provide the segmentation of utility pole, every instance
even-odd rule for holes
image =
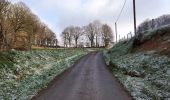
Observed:
[[[134,19],[134,32],[136,36],[136,9],[135,0],[133,0],[133,7]]]
[[[116,44],[117,42],[117,23],[115,21],[115,28],[116,40]]]

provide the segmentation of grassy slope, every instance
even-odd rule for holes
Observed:
[[[139,51],[138,53],[132,52],[133,50],[133,41],[134,39],[129,40],[131,41],[127,41],[121,42],[117,44],[111,49],[106,53],[105,52],[106,59],[111,68],[113,72],[123,84],[129,91],[135,99],[140,100],[166,100],[170,99],[170,58],[166,56],[159,55],[146,52],[140,53]],[[162,28],[145,33],[142,41],[148,40],[155,36],[156,32],[164,32],[168,30],[166,29],[170,29],[170,27],[168,26]]]
[[[29,99],[33,96],[41,89],[47,86],[47,85],[54,77],[62,72],[66,69],[83,55],[87,54],[87,52],[88,51],[80,49],[76,50],[69,49],[71,50],[43,50],[23,51],[13,51],[0,53],[0,100],[12,100],[16,99],[17,100],[27,100]]]

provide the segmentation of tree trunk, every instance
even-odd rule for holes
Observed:
[[[78,47],[77,44],[78,40],[76,39],[75,41],[76,45],[76,49]]]
[[[91,40],[91,47],[93,47],[93,40]]]
[[[69,47],[71,47],[71,40],[69,40]]]
[[[98,40],[96,35],[96,47],[98,47]]]

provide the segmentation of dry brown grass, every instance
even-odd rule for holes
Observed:
[[[45,47],[38,46],[32,45],[32,47],[30,48],[35,49],[41,49],[39,50],[44,49],[51,49],[49,50],[57,49],[57,48]]]

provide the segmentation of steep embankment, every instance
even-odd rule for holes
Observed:
[[[148,32],[143,33],[144,35],[145,36],[141,37],[141,44],[135,48],[137,52],[141,52],[152,51],[154,53],[162,54],[163,55],[170,56],[170,25],[168,26],[169,25],[162,27],[158,29]]]
[[[167,56],[170,54],[169,49],[170,51],[170,26],[167,26],[154,30],[143,33],[142,34],[127,41],[124,41],[120,42],[107,52],[105,53],[106,59],[109,65],[109,66],[115,75],[125,87],[126,88],[127,88],[134,98],[138,100],[142,99],[147,100],[169,100],[170,98],[170,58]]]
[[[86,54],[88,52],[85,50],[80,49],[78,50],[66,50],[63,49],[59,50],[43,50],[23,51],[16,51],[14,50],[7,52],[0,53],[0,100],[27,100],[31,99],[34,95],[36,95],[38,91],[47,86],[47,85],[54,77],[62,72],[82,56]]]

